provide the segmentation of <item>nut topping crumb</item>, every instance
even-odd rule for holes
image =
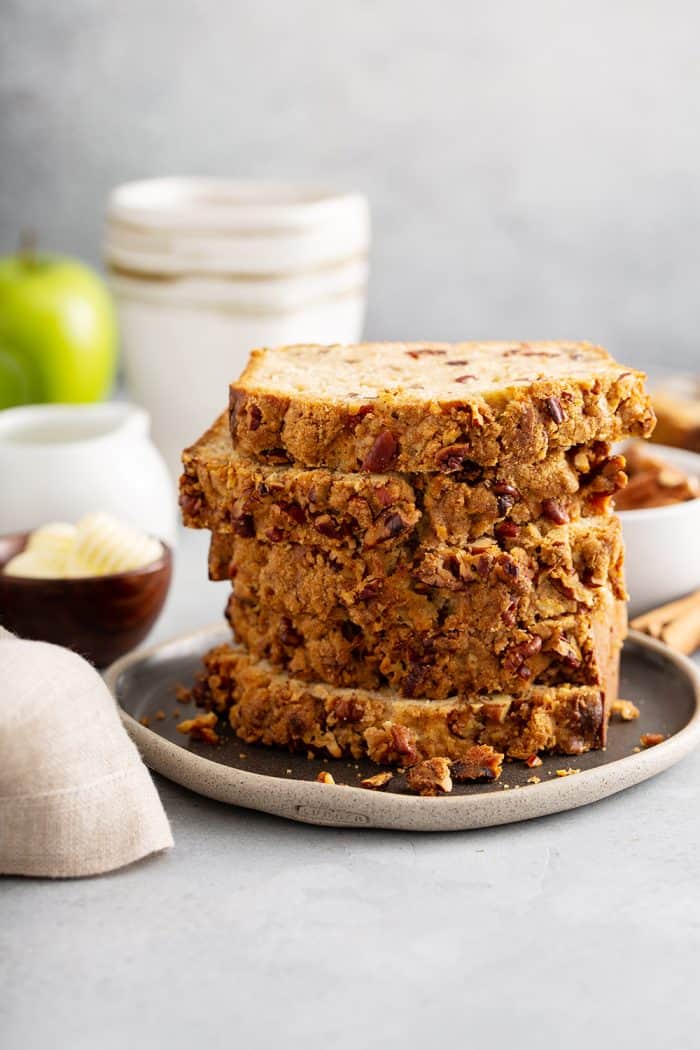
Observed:
[[[613,702],[611,706],[611,714],[623,721],[630,721],[638,718],[640,714],[639,710],[633,702],[622,699],[618,699]]]
[[[184,721],[177,725],[177,731],[185,735],[189,735],[191,740],[197,740],[212,744],[218,744],[220,739],[219,735],[214,728],[218,721],[218,715],[214,712],[209,712]]]
[[[324,771],[319,772],[316,778],[316,782],[323,784],[328,784],[332,785],[336,783],[333,777],[329,772],[324,770]]]
[[[656,733],[646,733],[640,736],[640,745],[645,749],[658,745],[667,739],[664,734]]]
[[[543,763],[541,758],[537,754],[533,754],[527,758],[526,763],[529,768],[533,768],[540,767]]]
[[[443,757],[435,757],[421,762],[409,769],[406,776],[408,788],[422,796],[431,797],[452,792],[452,779],[450,775],[450,761]]]
[[[555,774],[559,777],[564,777],[579,774],[582,770],[571,767],[567,769],[557,769]]]
[[[541,783],[541,778],[538,776],[534,775],[529,778],[528,777],[527,783],[530,784],[536,784]]]
[[[488,745],[476,745],[466,750],[461,758],[452,763],[452,778],[459,783],[476,780],[484,780],[491,781],[499,778],[501,774],[504,755]]]
[[[389,772],[382,772],[361,780],[361,786],[368,789],[375,790],[380,789],[390,782],[393,777],[393,774]]]

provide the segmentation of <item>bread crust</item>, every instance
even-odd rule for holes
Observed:
[[[573,755],[604,746],[607,721],[607,704],[603,689],[576,686],[534,687],[517,697],[498,694],[452,698],[432,703],[403,699],[385,690],[337,689],[319,682],[308,683],[277,671],[264,661],[257,661],[239,645],[222,645],[205,654],[204,669],[193,692],[197,703],[227,716],[238,736],[247,742],[357,759],[365,756],[382,765],[405,767],[439,755],[457,761],[475,745],[488,745],[513,758],[526,759],[546,750]]]
[[[255,655],[307,681],[322,680],[337,686],[360,686],[371,689],[388,686],[408,698],[442,699],[453,694],[481,690],[519,693],[531,683],[542,684],[570,683],[603,687],[617,666],[622,637],[618,631],[602,645],[598,640],[607,630],[613,616],[613,601],[593,612],[540,621],[531,625],[517,624],[486,635],[459,615],[445,624],[416,625],[409,622],[359,629],[331,620],[321,623],[316,615],[301,614],[293,618],[280,609],[244,601],[232,593],[225,612],[236,638]]]
[[[619,366],[605,350],[587,343],[365,344],[353,347],[289,347],[254,350],[242,376],[230,386],[230,429],[236,448],[265,462],[282,462],[347,471],[457,472],[472,464],[508,472],[524,462],[542,462],[551,451],[599,441],[612,442],[628,436],[650,436],[655,421],[642,373]]]
[[[597,529],[562,527],[538,542],[537,529],[532,525],[528,543],[505,550],[493,545],[477,552],[439,549],[417,550],[410,563],[397,551],[351,556],[287,544],[271,545],[252,539],[231,538],[230,559],[226,566],[233,590],[226,613],[237,637],[256,655],[307,680],[322,679],[335,685],[374,688],[387,684],[406,696],[440,698],[465,690],[504,690],[517,693],[532,682],[603,685],[617,660],[623,633],[617,611],[624,608],[621,531],[617,518],[597,520]],[[601,640],[600,629],[613,621],[616,625],[615,638]]]
[[[180,480],[180,501],[184,523],[191,527],[255,537],[273,542],[288,541],[335,549],[383,549],[417,543],[441,543],[463,545],[482,536],[496,536],[506,522],[522,525],[538,519],[543,529],[560,521],[608,514],[613,497],[625,484],[624,459],[602,442],[588,448],[551,452],[541,463],[518,463],[509,473],[498,468],[443,474],[368,474],[267,465],[233,450],[226,421],[223,415],[183,456],[184,471]]]

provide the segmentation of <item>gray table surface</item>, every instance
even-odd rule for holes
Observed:
[[[434,835],[314,828],[217,804],[156,777],[174,831],[175,849],[102,878],[60,881],[0,879],[0,1045],[5,1050],[220,1047],[364,1048],[419,1044],[481,1047],[512,1041],[523,1047],[698,1048],[697,968],[700,964],[700,752],[660,777],[588,808],[517,825],[478,831]],[[215,621],[224,603],[223,586],[205,581],[206,537],[188,533],[181,538],[175,584],[153,641]]]

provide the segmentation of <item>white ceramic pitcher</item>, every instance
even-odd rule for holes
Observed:
[[[86,513],[98,510],[107,511],[172,544],[176,535],[176,496],[172,482],[162,457],[150,439],[148,414],[142,409],[126,403],[113,402],[93,405],[48,404],[13,408],[0,413],[0,532],[9,533],[32,529],[51,521],[74,522]]]

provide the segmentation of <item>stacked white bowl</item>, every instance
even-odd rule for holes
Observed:
[[[179,454],[225,405],[228,383],[239,375],[253,347],[303,342],[342,343],[359,341],[364,321],[370,238],[369,208],[362,194],[336,192],[322,187],[199,178],[164,178],[126,184],[113,190],[108,203],[105,256],[120,321],[124,368],[130,395],[151,413],[154,437],[174,474],[179,472]]]

